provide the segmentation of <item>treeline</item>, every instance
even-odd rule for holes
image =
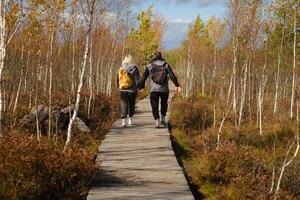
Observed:
[[[78,0],[67,1],[61,0],[49,1],[28,0],[24,1],[1,1],[2,31],[2,66],[3,72],[0,77],[1,81],[0,106],[1,122],[5,124],[1,129],[1,135],[4,130],[15,125],[16,118],[20,117],[17,110],[24,112],[40,104],[46,105],[49,109],[49,115],[51,115],[50,109],[62,100],[69,104],[75,104],[77,109],[79,102],[84,102],[84,111],[90,117],[93,113],[93,107],[96,95],[101,94],[111,96],[116,89],[116,70],[120,67],[123,56],[130,52],[136,59],[136,63],[141,67],[145,64],[153,50],[160,48],[164,25],[163,19],[159,17],[154,17],[151,7],[147,10],[137,14],[132,12],[131,1],[112,1]],[[52,135],[53,127],[49,121],[48,135]]]
[[[169,57],[178,57],[173,64],[177,66],[184,84],[184,96],[188,97],[194,93],[213,97],[232,106],[235,116],[236,127],[240,127],[243,122],[248,122],[262,126],[264,116],[271,112],[274,117],[296,117],[296,109],[297,89],[299,91],[299,57],[299,33],[300,29],[299,2],[294,0],[288,1],[272,1],[267,4],[262,1],[253,0],[249,1],[229,1],[227,15],[223,20],[215,17],[210,18],[206,24],[198,16],[190,26],[183,45],[178,49],[170,51]]]
[[[222,20],[212,16],[205,24],[199,16],[189,26],[185,40],[180,48],[168,52],[169,59],[177,69],[184,87],[184,94],[173,102],[171,116],[172,132],[176,145],[177,152],[189,177],[197,190],[199,196],[216,199],[299,199],[299,151],[300,147],[299,130],[299,105],[300,80],[299,76],[300,20],[300,8],[299,1],[291,0],[287,1],[277,0],[267,2],[256,0],[229,0],[226,16]]]
[[[91,183],[92,178],[101,166],[96,161],[99,144],[113,123],[119,116],[119,101],[117,93],[116,82],[117,69],[121,66],[123,57],[128,53],[132,54],[141,69],[149,58],[149,54],[160,47],[164,25],[163,19],[154,15],[151,6],[148,10],[137,13],[132,12],[132,5],[130,0],[72,0],[68,1],[62,0],[47,1],[43,0],[18,0],[14,1],[0,0],[0,199],[86,199]],[[79,126],[89,131],[83,133]]]

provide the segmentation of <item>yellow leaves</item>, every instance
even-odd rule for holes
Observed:
[[[161,43],[164,24],[162,18],[155,16],[155,20],[152,13],[152,6],[145,11],[143,11],[138,15],[139,25],[139,29],[137,30],[133,29],[129,35],[128,36],[128,44],[129,48],[134,56],[140,58],[138,65],[146,64],[151,53],[159,48]]]
[[[21,10],[20,6],[16,3],[12,3],[9,8],[7,13],[6,14],[6,20],[7,26],[9,30],[13,28],[15,26],[16,26],[18,20],[20,16],[20,12]]]
[[[36,0],[36,3],[41,4],[46,4],[46,1],[44,0]]]
[[[207,24],[206,27],[207,30],[209,34],[209,37],[215,42],[213,43],[217,43],[224,37],[225,33],[225,24],[220,20],[215,17],[213,17],[209,19]]]
[[[70,5],[72,6],[70,7],[76,7],[78,2],[78,0],[72,0]]]
[[[31,11],[33,10],[38,11],[41,13],[47,14],[50,16],[52,16],[56,14],[61,13],[66,9],[67,5],[68,4],[64,1],[66,0],[54,0],[50,1],[46,0],[29,0],[30,9]]]
[[[29,0],[29,18],[30,28],[28,29],[32,29],[33,33],[31,35],[30,31],[27,35],[28,37],[32,37],[35,35],[33,34],[38,34],[43,29],[52,32],[56,30],[61,20],[66,8],[67,8],[67,2],[64,0],[54,0],[50,1],[46,0]]]

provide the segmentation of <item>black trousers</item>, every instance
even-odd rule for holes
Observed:
[[[126,92],[120,91],[121,109],[121,118],[123,119],[127,117],[128,114],[130,118],[131,117],[134,115],[135,111],[135,105],[137,93],[130,92]]]
[[[169,93],[157,92],[151,92],[150,94],[150,98],[152,110],[153,116],[155,120],[159,119],[160,118],[159,113],[159,98],[161,101],[161,115],[166,116],[166,115],[168,108],[168,103]]]

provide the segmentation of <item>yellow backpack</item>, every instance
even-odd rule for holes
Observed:
[[[119,88],[122,89],[128,89],[132,87],[133,83],[133,79],[131,75],[127,70],[121,68],[118,70],[119,82]]]

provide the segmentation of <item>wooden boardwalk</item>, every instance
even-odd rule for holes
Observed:
[[[102,167],[93,182],[93,186],[88,195],[88,200],[180,200],[195,200],[189,188],[182,170],[178,164],[171,145],[169,130],[165,128],[154,129],[154,122],[151,111],[149,97],[137,103],[137,112],[133,119],[134,127],[122,128],[120,120],[116,121],[112,128],[101,145],[99,151],[98,159],[102,161]]]

